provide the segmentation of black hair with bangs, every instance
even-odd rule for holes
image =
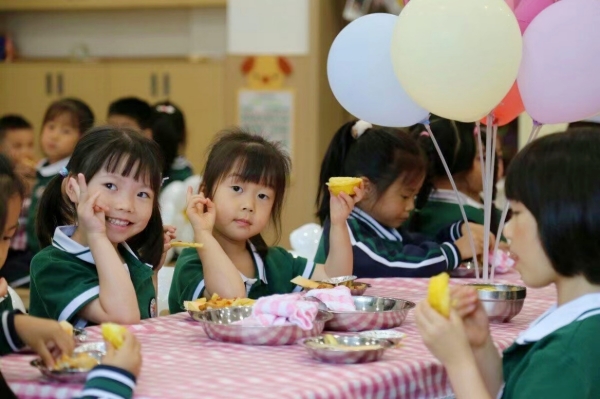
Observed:
[[[408,133],[403,131],[375,127],[366,129],[360,137],[354,138],[353,129],[356,121],[345,123],[334,135],[321,164],[319,185],[316,202],[318,208],[317,215],[322,225],[329,216],[330,210],[330,194],[326,184],[331,177],[343,176],[354,177],[367,177],[376,189],[376,194],[378,198],[399,178],[409,183],[420,179],[426,175],[427,165],[425,155]]]
[[[569,276],[583,275],[591,284],[600,284],[600,267],[598,263],[600,258],[600,167],[600,135],[596,129],[584,128],[573,128],[566,132],[549,135],[533,141],[515,156],[508,169],[506,180],[506,196],[510,200],[522,203],[536,220],[541,244],[553,267],[559,275]]]
[[[275,196],[271,216],[271,220],[277,232],[277,240],[281,235],[281,213],[291,168],[291,162],[289,156],[282,149],[280,143],[270,141],[259,135],[253,135],[239,128],[235,128],[220,133],[210,146],[207,161],[202,175],[203,179],[200,189],[208,198],[212,198],[219,183],[230,174],[238,176],[240,180],[270,187],[274,190]],[[261,257],[265,258],[268,247],[261,235],[259,234],[250,240],[257,250]]]
[[[157,267],[163,253],[163,229],[158,200],[162,179],[163,159],[157,144],[134,130],[107,126],[102,126],[90,130],[77,144],[67,166],[69,177],[82,173],[88,183],[96,173],[102,170],[143,181],[150,186],[154,193],[152,214],[147,226],[142,232],[126,241],[143,261]],[[76,207],[62,191],[63,176],[59,174],[51,180],[40,200],[36,219],[37,235],[41,248],[50,245],[56,227],[75,223],[77,219]]]

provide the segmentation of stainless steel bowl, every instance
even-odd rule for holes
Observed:
[[[332,311],[333,318],[325,324],[325,329],[332,331],[344,331],[355,332],[369,330],[389,329],[400,326],[406,317],[409,310],[415,307],[414,303],[409,301],[393,298],[366,296],[352,296],[356,307],[356,311],[352,311],[340,312]]]
[[[398,345],[406,336],[406,334],[396,330],[374,330],[370,331],[364,331],[359,333],[358,336],[366,338],[385,340],[390,341],[394,345]]]
[[[290,345],[301,339],[319,335],[323,330],[326,321],[331,319],[332,315],[328,312],[320,310],[314,322],[312,330],[304,330],[295,325],[275,326],[262,327],[246,326],[239,324],[233,324],[246,318],[252,316],[252,307],[231,307],[219,309],[206,310],[201,312],[192,312],[192,318],[200,323],[208,337],[214,340],[224,342],[245,344],[250,345]]]
[[[476,271],[474,262],[468,261],[469,262],[464,262],[459,265],[459,267],[451,271],[450,274],[451,277],[466,278],[476,278]],[[482,276],[483,274],[483,266],[479,263],[479,275]],[[491,274],[491,265],[488,269],[488,275]]]
[[[523,306],[526,295],[526,287],[513,285],[499,284],[473,283],[468,285],[477,289],[479,299],[482,303],[485,310],[488,315],[490,322],[497,323],[501,323],[508,322],[520,312]]]
[[[376,339],[357,336],[344,336],[334,335],[339,344],[345,346],[339,347],[326,344],[323,336],[316,337],[305,339],[302,344],[312,358],[325,362],[332,363],[349,364],[371,362],[379,360],[383,355],[386,349],[392,347],[392,343],[387,340]],[[359,347],[360,345],[361,349],[351,349],[346,347]]]
[[[46,377],[56,381],[71,383],[76,383],[85,382],[88,372],[89,374],[90,369],[65,369],[59,370],[49,369],[43,362],[41,358],[33,359],[30,364],[41,372]],[[79,346],[74,349],[74,353],[81,353],[86,352],[91,356],[97,359],[100,363],[106,352],[105,342],[89,342],[91,343],[86,343]]]
[[[320,282],[330,284],[336,286],[340,285],[344,283],[348,283],[357,279],[357,276],[351,275],[347,276],[344,276],[334,277],[319,281]]]
[[[348,287],[350,290],[352,296],[359,296],[364,295],[365,291],[366,292],[367,288],[371,287],[371,285],[367,283],[359,282],[354,282],[352,283],[352,287]],[[312,290],[312,288],[306,288],[303,290],[307,292]]]

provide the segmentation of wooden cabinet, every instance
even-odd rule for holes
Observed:
[[[185,8],[216,7],[226,7],[226,0],[51,0],[2,0],[0,3],[0,11],[36,11],[43,10],[47,11],[58,10],[91,10],[114,9],[131,9],[154,8]]]

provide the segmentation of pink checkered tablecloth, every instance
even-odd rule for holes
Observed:
[[[430,354],[419,337],[412,311],[399,329],[408,335],[401,348],[387,351],[380,362],[354,365],[330,365],[311,359],[302,347],[297,345],[273,347],[227,344],[208,339],[200,326],[185,313],[148,320],[129,328],[137,335],[143,346],[143,366],[135,394],[135,398],[169,399],[202,398],[339,398],[436,398],[451,395],[451,388],[443,368]],[[80,390],[82,386],[55,383],[44,380],[37,370],[28,365],[34,355],[11,355],[1,359],[0,366],[6,379],[19,398],[37,399],[56,398],[69,398]],[[555,302],[555,291],[549,287],[537,290],[529,289],[523,310],[510,323],[492,325],[492,333],[497,346],[505,349],[526,326]],[[365,295],[396,297],[418,302],[426,296],[427,279],[364,279],[373,285]],[[520,283],[518,275],[513,273],[497,277],[497,282]],[[90,340],[100,339],[98,326],[89,329]],[[464,279],[453,279],[454,284],[472,281]]]

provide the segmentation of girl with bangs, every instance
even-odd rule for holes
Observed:
[[[39,241],[44,249],[35,256],[31,265],[31,315],[69,321],[77,327],[108,322],[131,324],[156,315],[155,287],[153,281],[154,274],[162,264],[165,250],[169,247],[168,241],[174,236],[174,229],[166,229],[164,234],[157,197],[161,184],[162,159],[157,144],[132,130],[108,127],[94,128],[79,141],[68,164],[50,183],[41,199],[37,219],[37,230]]]
[[[331,254],[323,264],[315,264],[302,257],[295,258],[286,250],[280,247],[268,247],[261,235],[270,222],[280,231],[280,218],[285,191],[290,171],[290,160],[277,143],[270,142],[262,137],[238,130],[220,135],[211,147],[203,175],[203,181],[197,196],[188,190],[187,214],[195,233],[195,241],[205,245],[200,249],[186,248],[178,258],[169,297],[169,306],[171,313],[181,312],[184,301],[210,296],[215,293],[226,298],[242,297],[257,298],[273,294],[281,294],[301,290],[289,281],[298,275],[319,280],[352,273],[352,251],[348,233],[345,226],[346,219],[356,203],[362,198],[362,188],[357,188],[355,196],[351,197],[345,193],[331,197],[330,203],[332,226],[330,245],[332,249]]]

